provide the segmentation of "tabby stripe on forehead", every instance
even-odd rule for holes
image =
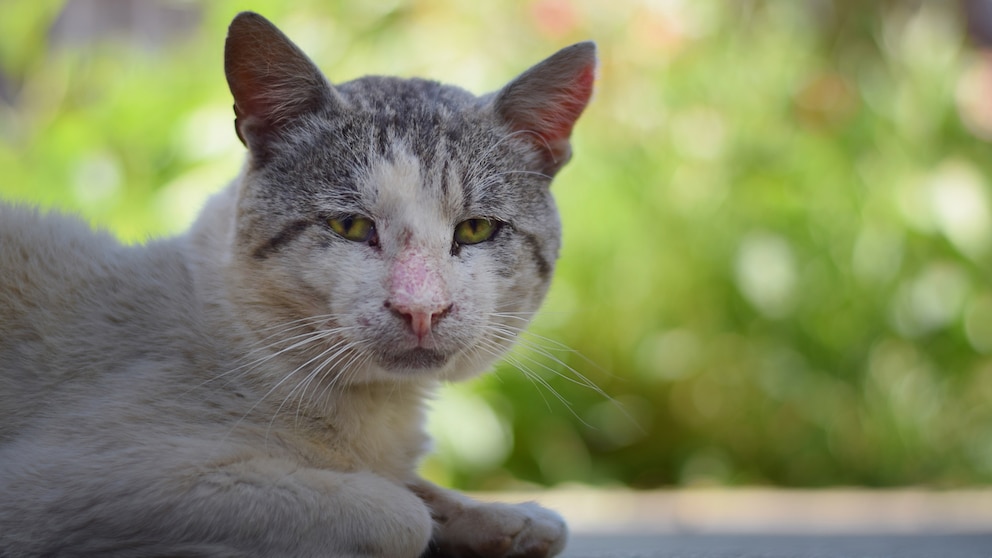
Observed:
[[[265,259],[278,250],[284,245],[292,241],[296,238],[312,225],[312,221],[303,220],[299,220],[290,223],[282,229],[279,233],[272,237],[264,244],[258,247],[254,250],[253,255],[256,259]]]

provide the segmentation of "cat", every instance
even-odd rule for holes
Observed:
[[[549,183],[571,156],[570,134],[592,95],[596,64],[595,45],[586,41],[561,50],[494,93],[477,97],[459,88],[421,79],[366,77],[333,86],[303,52],[264,17],[245,11],[232,20],[225,48],[225,74],[234,99],[235,131],[248,150],[241,175],[208,202],[190,230],[178,236],[129,247],[71,217],[0,204],[0,557],[169,557],[188,556],[289,557],[554,556],[566,545],[567,527],[558,514],[534,504],[483,504],[419,478],[416,469],[429,444],[423,429],[425,403],[440,383],[474,376],[488,369],[514,342],[545,296],[560,247],[560,225]]]

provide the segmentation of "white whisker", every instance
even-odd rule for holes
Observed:
[[[514,340],[522,347],[537,353],[547,358],[556,364],[563,367],[576,376],[576,378],[569,377],[550,366],[530,357],[526,357],[530,361],[546,370],[554,373],[566,380],[573,383],[593,390],[598,394],[605,397],[610,397],[606,393],[587,377],[583,375],[545,348],[526,339],[519,337],[509,337],[502,333],[496,333],[497,337],[507,340]]]
[[[525,170],[513,170],[511,171],[505,171],[500,173],[496,176],[502,176],[510,174],[523,174],[534,175],[549,181],[554,178],[544,173],[535,171]]]
[[[345,348],[351,351],[351,356],[342,365],[338,366],[333,378],[326,382],[326,376],[331,372],[331,368],[328,369],[321,381],[325,384],[323,388],[315,398],[316,401],[322,401],[335,386],[345,378],[345,384],[347,384],[347,377],[356,375],[358,370],[364,367],[371,358],[371,353],[357,350],[361,346],[356,342],[352,342]]]
[[[550,393],[583,425],[590,428],[595,428],[586,422],[577,412],[570,402],[558,390],[554,388],[549,381],[533,370],[523,361],[518,358],[519,355],[509,354],[503,359],[508,363],[524,374],[525,378],[533,384],[549,409],[551,409],[550,403],[538,386],[545,388]],[[530,362],[549,370],[554,371],[549,367],[532,358],[523,356]],[[554,372],[560,376],[561,374]]]
[[[599,387],[596,383],[560,358],[555,352],[566,353],[579,358],[599,370],[603,369],[576,350],[558,341],[506,323],[489,323],[487,330],[493,339],[510,344],[515,344],[526,352],[517,351],[509,353],[503,360],[520,370],[531,379],[532,383],[536,381],[553,393],[579,421],[588,426],[584,420],[578,416],[568,401],[531,367],[535,366],[573,384],[592,391],[614,406],[637,427],[643,429],[636,419],[632,416],[622,404]],[[527,321],[533,314],[515,313],[491,313],[491,317],[523,321]],[[537,356],[525,354],[529,351]],[[541,361],[546,358],[550,363]]]

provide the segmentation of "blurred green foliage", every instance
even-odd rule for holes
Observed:
[[[576,482],[644,487],[677,484],[884,485],[917,484],[949,486],[992,481],[992,207],[990,203],[992,116],[992,57],[968,43],[957,2],[512,1],[332,2],[135,2],[196,15],[191,25],[156,43],[123,28],[85,37],[53,34],[62,2],[0,2],[0,197],[76,210],[130,242],[183,230],[205,198],[235,176],[244,153],[236,138],[221,64],[226,24],[237,10],[254,9],[272,18],[338,82],[369,73],[426,76],[487,92],[564,45],[592,37],[601,48],[598,94],[575,132],[576,157],[555,183],[565,226],[565,251],[545,310],[522,348],[494,373],[441,394],[431,423],[439,448],[423,467],[436,480],[476,489]]]

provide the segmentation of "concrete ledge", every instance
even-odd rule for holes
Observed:
[[[530,493],[491,493],[476,495],[479,499],[510,502],[533,500],[558,511],[567,519],[573,533],[603,535],[727,534],[859,535],[900,534],[992,534],[992,488],[941,491],[920,489],[874,490],[847,488],[816,490],[788,490],[757,488],[723,489],[694,489],[639,492],[635,491],[569,488]]]

